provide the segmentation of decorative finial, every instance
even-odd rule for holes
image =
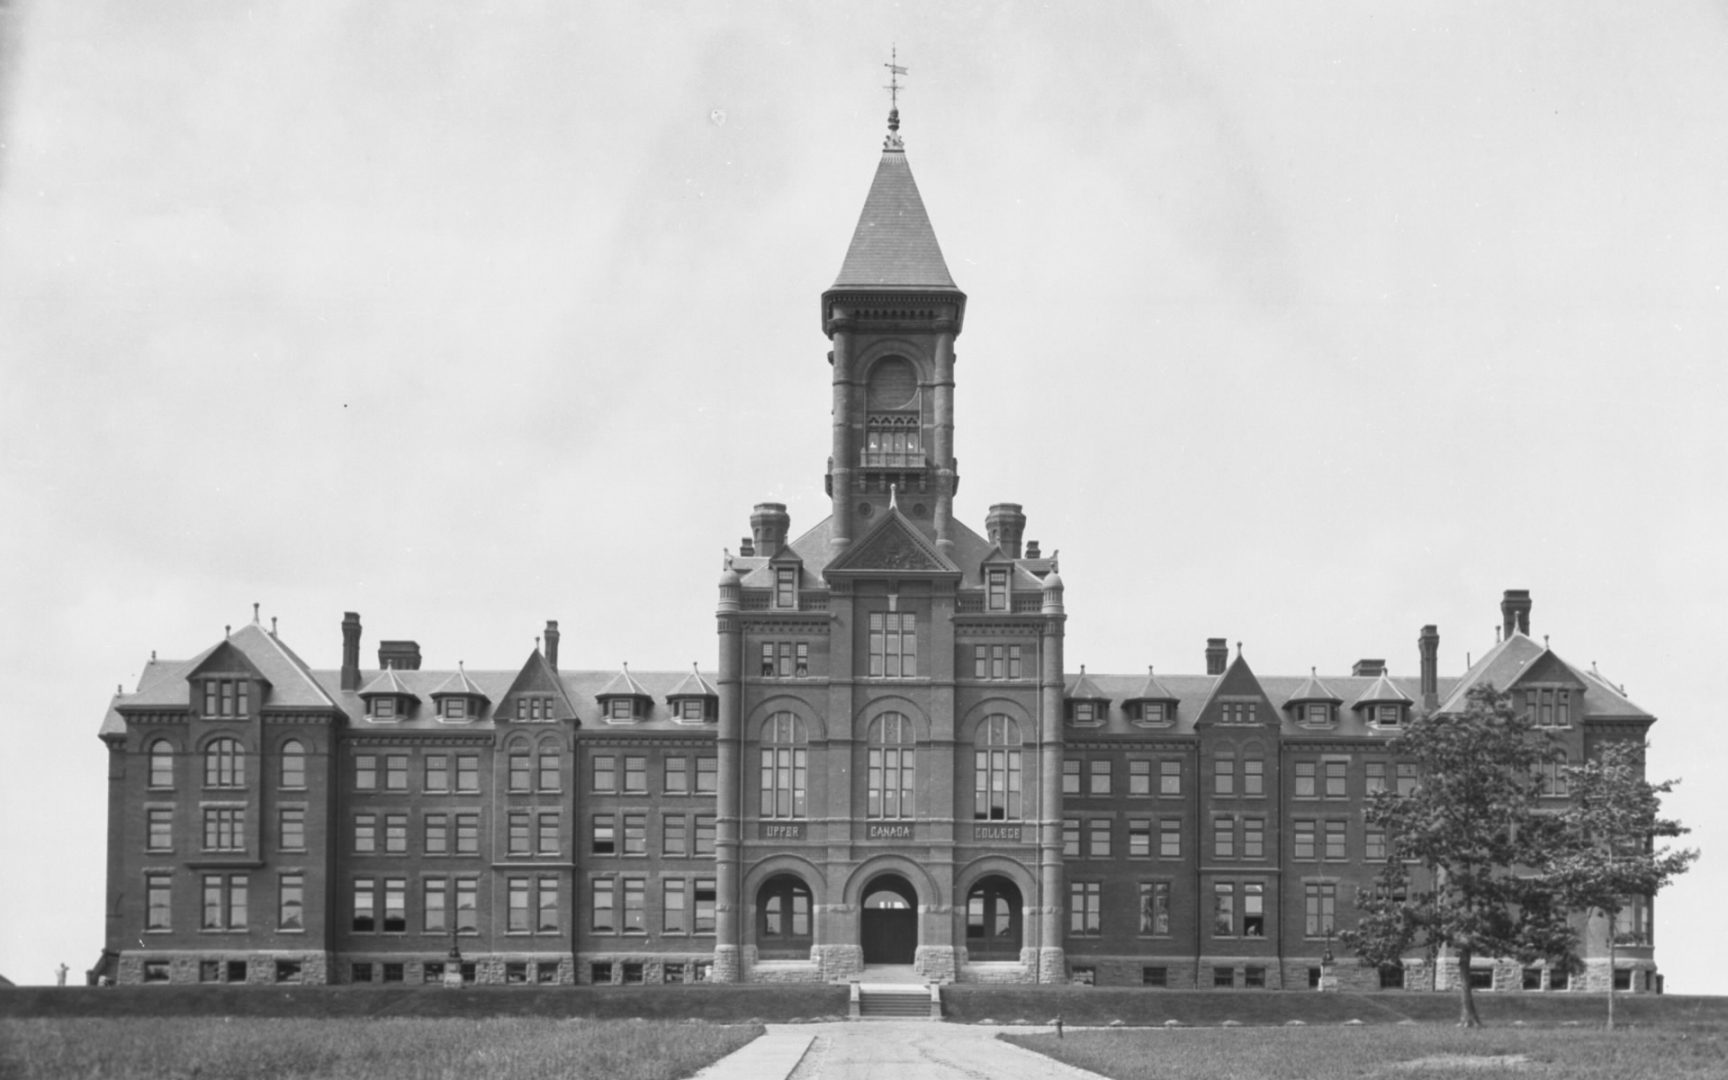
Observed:
[[[1154,667],[1151,663],[1148,666],[1148,673],[1149,677],[1154,676]]]
[[[1317,666],[1311,666],[1311,678],[1317,678]],[[1238,648],[1240,652],[1241,643],[1238,642]]]
[[[253,622],[256,626],[260,621],[260,602],[253,602],[254,614]]]
[[[692,667],[693,673],[699,674],[699,662],[692,661]]]
[[[277,627],[277,617],[272,615],[272,621],[270,633],[272,637],[276,637],[278,632]]]
[[[1238,652],[1238,658],[1241,658],[1243,646],[1243,642],[1237,640],[1236,645]]]
[[[886,87],[891,93],[891,109],[888,120],[889,133],[884,142],[885,149],[897,150],[902,148],[902,141],[898,134],[899,126],[899,118],[897,105],[898,77],[909,73],[908,69],[897,64],[897,45],[891,48],[891,61],[884,65],[891,72],[891,83]]]
[[[1545,649],[1549,647],[1549,635],[1545,634],[1544,637],[1544,643]]]
[[[897,483],[890,483],[890,502],[889,506],[890,510],[897,510]]]
[[[153,649],[151,651],[151,662],[157,662],[157,650]],[[1594,661],[1593,663],[1593,670],[1594,668]]]
[[[538,652],[541,650],[541,637],[537,634],[534,639],[534,643],[535,651]]]
[[[224,635],[225,639],[231,637],[231,624],[225,624],[225,628]]]

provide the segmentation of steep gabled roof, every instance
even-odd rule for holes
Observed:
[[[1137,693],[1131,697],[1124,699],[1125,702],[1158,701],[1166,701],[1173,702],[1181,700],[1158,680],[1153,672],[1153,668],[1149,664],[1145,683]]]
[[[532,651],[514,680],[499,700],[497,716],[507,716],[516,696],[524,694],[550,694],[557,704],[552,719],[561,720],[574,719],[577,715],[577,711],[558,673],[551,666],[544,654],[537,648]]]
[[[1104,692],[1087,673],[1083,664],[1079,676],[1070,682],[1065,689],[1065,697],[1072,700],[1088,700],[1107,701],[1111,700],[1110,695]]]
[[[1583,700],[1574,715],[1588,716],[1649,718],[1652,714],[1631,701],[1622,691],[1597,674],[1587,672],[1567,663],[1545,645],[1536,642],[1520,631],[1514,631],[1483,655],[1456,683],[1442,701],[1439,713],[1455,713],[1464,709],[1469,690],[1479,685],[1490,684],[1501,690],[1508,689],[1540,669],[1555,672],[1554,664],[1562,665],[1583,689]]]
[[[485,692],[460,668],[431,691],[433,697],[462,695],[487,699]]]
[[[1333,704],[1342,704],[1342,699],[1335,694],[1317,677],[1317,673],[1312,668],[1310,675],[1283,704],[1287,707],[1294,704],[1313,702],[1323,702]]]
[[[613,697],[635,697],[652,699],[652,695],[633,677],[625,665],[604,687],[594,695],[598,699]]]
[[[956,290],[905,155],[897,147],[884,150],[843,263],[833,289],[859,289],[906,288]]]
[[[1413,699],[1396,685],[1384,670],[1357,698],[1351,707],[1356,710],[1372,704],[1413,704]]]
[[[665,696],[668,703],[676,699],[696,697],[717,698],[718,694],[717,689],[702,676],[698,668],[693,664],[691,673],[687,675]]]
[[[838,573],[870,573],[889,571],[899,574],[927,573],[961,575],[961,568],[895,506],[891,506],[877,521],[826,567],[824,573],[829,576]]]
[[[396,669],[384,669],[357,692],[364,698],[373,695],[397,695],[419,699],[399,676]]]

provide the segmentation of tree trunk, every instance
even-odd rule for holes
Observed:
[[[1461,948],[1458,952],[1458,963],[1461,1011],[1458,1026],[1468,1028],[1482,1027],[1482,1023],[1475,1004],[1470,978],[1471,950]]]
[[[1607,917],[1607,928],[1609,967],[1607,987],[1607,1030],[1613,1030],[1615,1026],[1615,985],[1616,933],[1617,912],[1603,912]]]

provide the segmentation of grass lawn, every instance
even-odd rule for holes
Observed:
[[[1625,1080],[1630,1077],[1661,1077],[1665,1080],[1720,1080],[1728,1071],[1728,1024],[1702,1023],[1616,1030],[1573,1028],[1495,1027],[1471,1030],[1432,1026],[1407,1026],[1199,1029],[1125,1029],[1073,1032],[1060,1040],[1054,1035],[1010,1035],[1008,1041],[1117,1080],[1326,1080],[1375,1076],[1395,1080],[1533,1080],[1542,1076],[1570,1080]]]
[[[0,1076],[37,1078],[92,1077],[288,1080],[292,1078],[361,1078],[365,1080],[473,1080],[478,1077],[518,1080],[601,1078],[608,1080],[680,1080],[748,1042],[763,1030],[755,1025],[725,1026],[691,1022],[518,1019],[326,1019],[161,1017],[156,1019],[0,1019]]]

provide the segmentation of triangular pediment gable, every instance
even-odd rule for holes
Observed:
[[[1280,719],[1279,713],[1240,652],[1215,685],[1195,721],[1196,729],[1218,725],[1234,727],[1276,725]]]
[[[826,568],[828,577],[838,574],[868,574],[890,572],[897,574],[934,574],[959,575],[961,570],[894,507],[876,525]]]
[[[1581,688],[1585,686],[1584,679],[1550,649],[1546,649],[1531,661],[1506,688],[1511,689],[1526,685],[1543,685]]]
[[[577,713],[561,680],[544,655],[537,649],[531,652],[529,657],[501,700],[494,716],[510,721],[518,716],[517,699],[523,696],[550,696],[553,701],[553,714],[549,720],[575,720]]]
[[[268,683],[267,679],[256,664],[230,640],[225,640],[210,651],[186,676],[188,682],[206,674],[219,673],[227,674],[244,673]]]
[[[782,546],[778,552],[768,560],[770,565],[791,565],[802,566],[804,560],[790,544]]]

